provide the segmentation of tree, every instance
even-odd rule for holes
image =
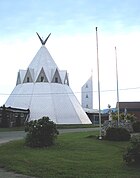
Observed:
[[[139,164],[140,166],[140,136],[136,135],[132,137],[130,141],[130,145],[128,146],[124,155],[123,156],[123,160],[128,164],[133,164],[131,163],[135,164]]]
[[[27,132],[26,138],[25,141],[26,145],[32,147],[47,147],[53,145],[57,136],[60,133],[57,131],[56,124],[52,121],[50,121],[49,117],[42,117],[41,119],[28,122],[25,125],[25,132]]]
[[[136,116],[135,118],[134,114],[127,113],[125,116],[125,113],[120,113],[119,118],[120,116],[120,120],[124,120],[131,121],[132,124],[136,119]],[[112,113],[112,119],[114,120],[118,120],[118,113]]]
[[[6,108],[4,104],[2,107],[2,114],[1,127],[9,127],[9,123],[6,113]]]

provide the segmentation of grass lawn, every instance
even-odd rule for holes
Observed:
[[[30,175],[43,178],[105,178],[140,178],[140,166],[130,167],[125,165],[122,159],[122,155],[124,151],[128,144],[128,142],[119,142],[105,141],[97,140],[94,136],[98,132],[83,132],[79,133],[67,133],[59,135],[55,145],[49,148],[39,149],[40,148],[35,149],[29,148],[24,145],[24,140],[16,141],[11,142],[0,146],[0,167],[4,167],[9,170],[12,170],[19,173]],[[93,138],[88,136],[93,135]]]
[[[0,132],[6,132],[9,131],[7,132],[12,131],[24,131],[24,127],[12,127],[10,128],[0,128]]]

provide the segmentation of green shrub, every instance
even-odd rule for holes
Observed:
[[[26,138],[25,139],[25,143],[27,146],[34,147],[45,147],[53,145],[58,134],[57,127],[56,129],[56,124],[52,121],[50,121],[49,117],[42,117],[41,119],[28,122],[25,125],[25,132],[27,132]]]
[[[133,136],[130,141],[130,145],[127,149],[124,155],[123,156],[123,160],[128,164],[133,164],[131,163],[140,164],[140,136],[136,135],[138,136]]]
[[[130,122],[132,123],[137,120],[137,119],[134,114],[127,113],[127,115],[124,114],[126,113],[120,113],[119,115],[119,119],[122,120],[132,121]],[[118,120],[118,113],[116,112],[117,113],[112,113],[112,119],[114,120]]]
[[[130,134],[126,129],[122,128],[114,128],[112,127],[107,129],[105,138],[106,140],[119,141],[128,141],[130,138]]]
[[[133,127],[133,131],[136,132],[140,132],[140,121],[136,121],[138,122],[134,122],[132,126]]]

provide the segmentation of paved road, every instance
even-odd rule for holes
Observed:
[[[11,172],[7,172],[4,170],[0,168],[0,178],[34,178],[36,177],[32,177],[24,175],[18,174]]]
[[[21,139],[25,137],[25,132],[23,131],[11,131],[9,132],[0,132],[0,144],[14,140],[16,140]]]
[[[25,137],[26,133],[23,131],[12,131],[10,132],[0,132],[0,144],[8,142],[14,140],[23,139]],[[12,173],[14,172],[7,172],[4,170],[0,168],[0,178],[10,178],[8,177],[13,178],[34,178],[32,177],[23,175]],[[82,132],[99,130],[99,128],[78,128],[76,129],[60,129],[59,132],[60,134],[64,133],[75,132]]]
[[[14,140],[16,140],[24,138],[26,134],[24,131],[12,131],[10,132],[0,132],[0,144],[8,142]],[[59,129],[59,133],[61,134],[62,133],[79,132],[88,131],[92,131],[99,130],[99,128],[78,128],[74,129]]]

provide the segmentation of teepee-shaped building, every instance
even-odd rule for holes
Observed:
[[[6,107],[10,107],[26,109],[30,109],[30,116],[29,120],[33,120],[38,119],[44,116],[48,116],[51,120],[58,124],[89,124],[91,123],[88,117],[82,108],[80,104],[71,89],[69,85],[68,73],[64,70],[59,70],[59,69],[45,46],[45,44],[49,36],[47,37],[45,41],[42,40],[39,35],[38,35],[42,44],[41,48],[39,50],[26,70],[19,70],[17,80],[16,86],[11,94],[5,104]]]

